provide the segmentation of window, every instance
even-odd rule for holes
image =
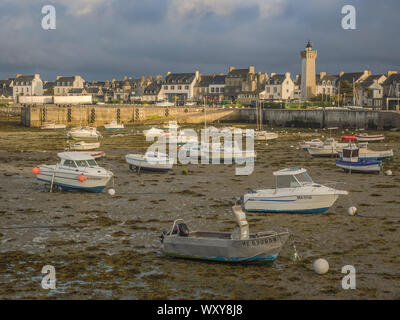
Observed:
[[[164,86],[164,89],[167,90],[168,90],[168,86]]]
[[[182,86],[180,84],[178,87],[178,90],[182,90]]]
[[[300,187],[300,185],[296,180],[294,177],[294,176],[289,175],[287,176],[277,176],[277,188],[291,188]]]
[[[270,93],[270,87],[267,87],[267,93]]]
[[[274,87],[273,90],[274,93],[277,93],[277,87]]]
[[[219,87],[215,88],[216,92],[219,93],[219,88],[217,88]]]
[[[75,168],[77,167],[75,163],[73,162],[75,161],[69,160],[65,160],[64,162],[64,166]]]
[[[176,87],[172,85],[171,88],[171,90],[174,90],[175,88]]]
[[[86,167],[88,166],[85,160],[78,160],[74,162],[76,163],[78,167]]]
[[[222,94],[224,92],[224,88],[221,88],[220,91]]]
[[[189,86],[185,86],[185,90],[189,90]]]
[[[97,167],[98,166],[95,160],[88,160],[87,163],[88,163],[90,167]]]
[[[215,91],[215,89],[213,88],[211,88],[211,92],[214,93]]]

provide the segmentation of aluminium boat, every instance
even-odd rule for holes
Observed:
[[[175,220],[171,230],[161,235],[161,249],[164,254],[171,257],[228,262],[242,263],[249,262],[272,262],[276,260],[283,246],[289,238],[289,231],[282,232],[270,231],[250,233],[248,224],[245,214],[240,206],[234,206],[232,210],[235,216],[237,226],[233,232],[200,231],[196,231],[189,229],[182,219]]]

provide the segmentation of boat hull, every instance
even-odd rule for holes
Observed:
[[[68,190],[78,190],[91,192],[98,193],[103,191],[105,187],[112,177],[112,175],[106,176],[92,176],[88,175],[80,171],[74,172],[69,172],[62,171],[62,172],[57,171],[54,175],[53,185],[59,186],[63,189]],[[53,178],[53,174],[54,170],[48,167],[39,167],[40,171],[37,175],[37,181],[50,184]],[[85,174],[86,180],[81,183],[78,179],[81,174]]]
[[[178,236],[174,237],[166,237],[163,241],[162,250],[165,255],[174,257],[205,260],[223,262],[241,263],[246,262],[273,262],[278,256],[281,249],[289,237],[289,233],[286,232],[282,233],[277,233],[266,236],[253,237],[243,240],[233,240],[229,238],[231,234],[227,233],[225,239],[215,238],[183,237]]]
[[[251,195],[244,195],[243,206],[246,211],[253,212],[276,213],[294,213],[317,214],[323,214],[331,208],[338,198],[339,194],[310,195],[300,195],[280,197],[267,197],[250,194]]]
[[[337,166],[347,171],[365,173],[379,173],[381,170],[380,162],[378,161],[373,161],[365,160],[357,162],[353,162],[340,160],[337,160],[336,163]]]
[[[146,161],[148,160],[138,157],[126,156],[126,162],[131,166],[132,166],[136,168],[140,168],[140,170],[151,171],[156,171],[167,172],[171,170],[172,170],[173,164],[174,163],[165,162],[167,163],[160,162]]]

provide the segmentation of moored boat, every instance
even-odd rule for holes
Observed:
[[[98,132],[96,127],[83,126],[81,127],[76,127],[71,129],[67,134],[68,137],[71,137],[76,140],[79,139],[97,139],[101,137],[101,136],[100,132]]]
[[[355,136],[357,140],[357,141],[362,142],[375,142],[382,141],[385,139],[384,135],[368,135],[367,133],[364,133],[356,135]]]
[[[99,148],[100,146],[100,142],[91,142],[79,141],[81,142],[71,143],[70,146],[70,150],[75,151],[81,151],[94,150]]]
[[[112,121],[108,124],[106,124],[105,123],[104,128],[109,130],[112,129],[124,129],[124,125],[122,124],[118,124],[117,121]]]
[[[173,257],[228,262],[273,262],[278,256],[283,246],[289,237],[289,231],[280,232],[270,231],[250,233],[249,226],[245,215],[240,206],[234,206],[232,209],[236,219],[237,227],[233,232],[197,231],[189,229],[185,223],[181,219],[174,221],[171,231],[161,234],[161,250],[165,255]]]
[[[333,138],[328,138],[321,144],[316,145],[312,146],[309,146],[307,150],[311,156],[316,157],[337,157],[339,153],[347,144],[345,143],[339,143]]]
[[[57,124],[53,122],[49,122],[51,123],[45,123],[39,127],[41,128],[39,129],[54,129],[52,130],[61,129],[65,129],[66,127],[66,125],[62,124]]]
[[[144,170],[151,171],[168,171],[172,170],[173,165],[174,161],[168,157],[168,155],[158,152],[147,152],[144,154],[129,154],[125,156],[127,162],[129,166],[132,171]]]
[[[356,146],[351,144],[344,148],[342,154],[341,159],[336,161],[336,166],[341,167],[344,171],[348,172],[371,173],[380,173],[381,169],[381,162],[375,160],[359,159],[359,153],[360,149]]]
[[[310,141],[305,141],[299,142],[300,147],[304,150],[308,150],[309,147],[318,146],[323,144],[323,142],[319,139],[313,139]]]
[[[333,206],[340,195],[347,195],[349,192],[338,190],[322,185],[313,182],[306,169],[290,168],[274,172],[276,179],[276,189],[263,189],[249,192],[240,198],[243,206],[246,211],[273,213],[323,213]]]
[[[62,189],[70,190],[72,189],[93,192],[101,192],[112,178],[114,173],[98,166],[94,158],[84,153],[78,152],[64,152],[57,155],[61,159],[59,163],[55,165],[41,165],[33,169],[33,171],[36,175],[39,182],[46,183],[60,187]]]

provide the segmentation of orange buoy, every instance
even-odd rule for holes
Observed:
[[[84,182],[86,180],[86,176],[82,174],[81,175],[80,174],[78,178],[79,182]]]
[[[38,174],[40,173],[40,169],[38,167],[34,167],[32,170],[33,174],[37,175]]]

